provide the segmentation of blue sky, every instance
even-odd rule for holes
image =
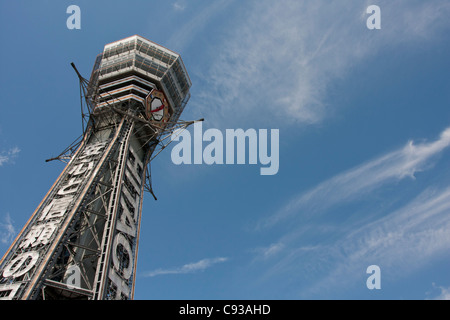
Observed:
[[[151,163],[153,184],[158,200],[147,194],[144,200],[135,295],[139,299],[450,299],[450,99],[450,19],[450,0],[349,1],[184,0],[168,1],[1,1],[0,6],[1,71],[0,164],[0,252],[4,253],[63,168],[64,163],[44,161],[58,154],[81,134],[81,125],[78,81],[69,63],[74,62],[83,75],[88,78],[96,56],[107,43],[138,34],[180,53],[192,80],[191,99],[182,116],[185,120],[205,118],[204,129],[279,129],[280,172],[272,176],[259,175],[259,165],[174,165],[171,160],[171,145]],[[81,30],[68,30],[66,8],[73,3],[81,8]],[[377,4],[381,10],[381,30],[368,30],[366,7]],[[366,267],[377,264],[381,271],[381,290],[368,290]]]

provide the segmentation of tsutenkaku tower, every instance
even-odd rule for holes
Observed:
[[[82,78],[77,71],[88,114],[83,114],[83,134],[81,139],[63,152],[57,159],[66,160],[67,165],[36,209],[0,262],[0,299],[95,299],[133,299],[142,204],[144,190],[151,191],[149,164],[175,129],[182,129],[193,122],[179,122],[179,117],[189,99],[191,82],[181,57],[176,53],[139,36],[131,37],[106,45],[102,54],[98,55],[89,82]]]

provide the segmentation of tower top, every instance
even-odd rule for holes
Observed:
[[[183,106],[190,97],[189,92],[192,83],[180,55],[177,53],[138,35],[134,35],[105,45],[103,52],[99,56],[93,71],[96,75],[98,86],[113,82],[118,79],[122,79],[127,76],[137,76],[144,80],[152,83],[160,90],[164,92],[170,106],[175,114],[181,113]]]
[[[134,35],[109,43],[104,46],[105,51],[108,47],[109,48],[118,44],[127,42],[131,40],[138,39],[149,44],[151,44],[168,52],[174,55],[179,56],[179,54],[174,51],[164,47],[146,38],[139,35]]]

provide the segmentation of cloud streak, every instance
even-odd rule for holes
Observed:
[[[186,3],[183,1],[184,2],[178,1],[173,4],[174,11],[175,10],[180,11],[184,11],[186,8]]]
[[[209,69],[204,76],[205,86],[192,100],[207,118],[216,126],[228,119],[234,122],[242,120],[277,121],[283,123],[316,124],[335,113],[334,107],[327,99],[330,84],[345,77],[348,71],[378,54],[381,48],[385,50],[409,43],[417,44],[432,40],[438,32],[449,25],[447,17],[450,13],[450,5],[445,1],[424,2],[420,1],[377,1],[382,10],[382,31],[369,31],[366,26],[367,15],[365,11],[369,4],[346,1],[333,2],[327,1],[295,1],[283,0],[277,1],[259,0],[240,3],[242,16],[238,15],[227,22],[227,36],[215,47],[210,49],[214,58],[208,62]]]
[[[441,132],[440,138],[433,142],[414,144],[413,141],[408,142],[406,146],[338,175],[320,184],[316,187],[309,191],[301,194],[293,199],[284,207],[272,216],[259,223],[257,227],[269,227],[287,218],[300,212],[309,212],[309,216],[316,214],[325,210],[336,204],[347,202],[358,198],[388,183],[398,181],[407,177],[414,178],[414,174],[430,167],[432,160],[450,146],[450,127]]]
[[[441,287],[436,287],[442,292],[436,297],[432,299],[434,300],[450,300],[450,287],[448,288],[443,287],[439,286]],[[435,286],[434,283],[433,286]]]
[[[145,273],[144,276],[147,277],[152,277],[161,275],[174,274],[187,274],[199,272],[209,268],[216,264],[225,262],[229,259],[221,256],[217,258],[211,258],[203,259],[197,262],[193,263],[186,264],[180,267],[168,269],[159,269]]]
[[[324,231],[319,229],[326,223],[326,219],[309,223],[316,236],[314,244],[309,243],[310,239],[299,229],[292,230],[285,234],[279,242],[257,252],[257,256],[253,261],[259,264],[263,263],[267,266],[259,280],[263,282],[273,280],[279,285],[286,286],[285,291],[294,287],[295,293],[299,298],[324,297],[334,297],[344,295],[346,290],[351,290],[363,286],[367,277],[365,271],[368,266],[375,264],[381,267],[384,281],[390,282],[391,289],[397,280],[411,275],[427,265],[433,264],[433,259],[442,258],[450,249],[450,186],[442,190],[430,187],[399,209],[383,214],[369,222],[361,224],[365,217],[351,223],[347,221],[338,226],[340,232],[333,230]],[[448,290],[444,289],[438,299],[449,299]],[[286,274],[290,275],[288,283],[283,283]],[[423,292],[417,292],[417,298],[422,298]]]
[[[15,148],[11,148],[9,151],[0,153],[0,167],[6,164],[13,162],[13,161],[17,156],[20,151],[21,150],[17,147],[13,147]]]
[[[12,241],[16,233],[15,226],[14,228],[13,222],[9,214],[10,213],[7,213],[4,219],[5,223],[0,223],[0,242],[3,244],[10,244]]]
[[[374,215],[370,210],[363,215],[348,220],[349,214],[338,210],[341,205],[353,203],[362,199],[375,190],[408,177],[413,178],[416,173],[431,168],[434,163],[450,145],[450,128],[446,128],[436,140],[416,144],[410,141],[405,146],[338,175],[323,182],[313,189],[300,194],[274,215],[259,223],[259,227],[287,226],[288,230],[273,244],[266,248],[258,250],[255,260],[269,264],[262,278],[266,280],[285,274],[298,274],[290,280],[304,283],[301,294],[307,297],[316,294],[323,294],[335,288],[348,288],[353,284],[364,283],[365,270],[369,265],[376,264],[389,274],[392,281],[416,271],[423,266],[450,249],[450,189],[447,182],[445,188],[429,188],[396,210],[382,210]]]
[[[360,271],[372,264],[376,264],[386,271],[384,278],[392,280],[409,275],[425,265],[432,259],[441,255],[450,249],[450,187],[442,191],[428,189],[402,208],[393,212],[342,237],[337,243],[319,249],[333,267],[329,271],[328,275],[309,288],[309,292],[320,292],[332,286],[338,287],[352,280],[356,282],[366,276]],[[448,296],[448,292],[443,292],[443,296]],[[360,274],[360,277],[355,277],[354,274]],[[302,259],[298,255],[296,259]]]
[[[305,298],[313,296],[332,296],[336,289],[343,290],[365,282],[365,269],[370,265],[375,264],[380,266],[384,275],[383,279],[388,279],[392,284],[396,280],[417,271],[450,249],[450,188],[446,182],[444,188],[428,188],[396,210],[381,210],[381,212],[368,212],[364,215],[349,219],[345,208],[342,213],[339,208],[344,204],[352,205],[377,189],[406,178],[414,179],[417,172],[429,170],[437,160],[450,145],[450,128],[446,128],[435,141],[418,143],[408,142],[405,146],[349,170],[323,182],[311,190],[300,194],[272,216],[260,223],[258,227],[288,227],[287,231],[268,247],[256,250],[255,262],[267,264],[260,281],[280,278],[287,274],[293,275],[286,286],[298,286],[297,294]],[[443,289],[441,299],[448,298],[448,292]]]
[[[206,5],[201,5],[198,13],[181,28],[177,29],[177,31],[169,38],[167,42],[167,46],[179,52],[189,45],[193,38],[196,37],[201,30],[206,27],[213,17],[218,13],[223,10],[233,2],[233,0],[219,0],[210,2]],[[175,10],[180,11],[184,11],[186,8],[186,4],[183,2],[176,2],[173,6]]]

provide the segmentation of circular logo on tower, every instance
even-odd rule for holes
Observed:
[[[149,120],[153,121],[162,122],[167,122],[169,115],[168,109],[168,105],[167,101],[163,92],[159,90],[153,89],[150,93],[146,98],[146,115]]]

